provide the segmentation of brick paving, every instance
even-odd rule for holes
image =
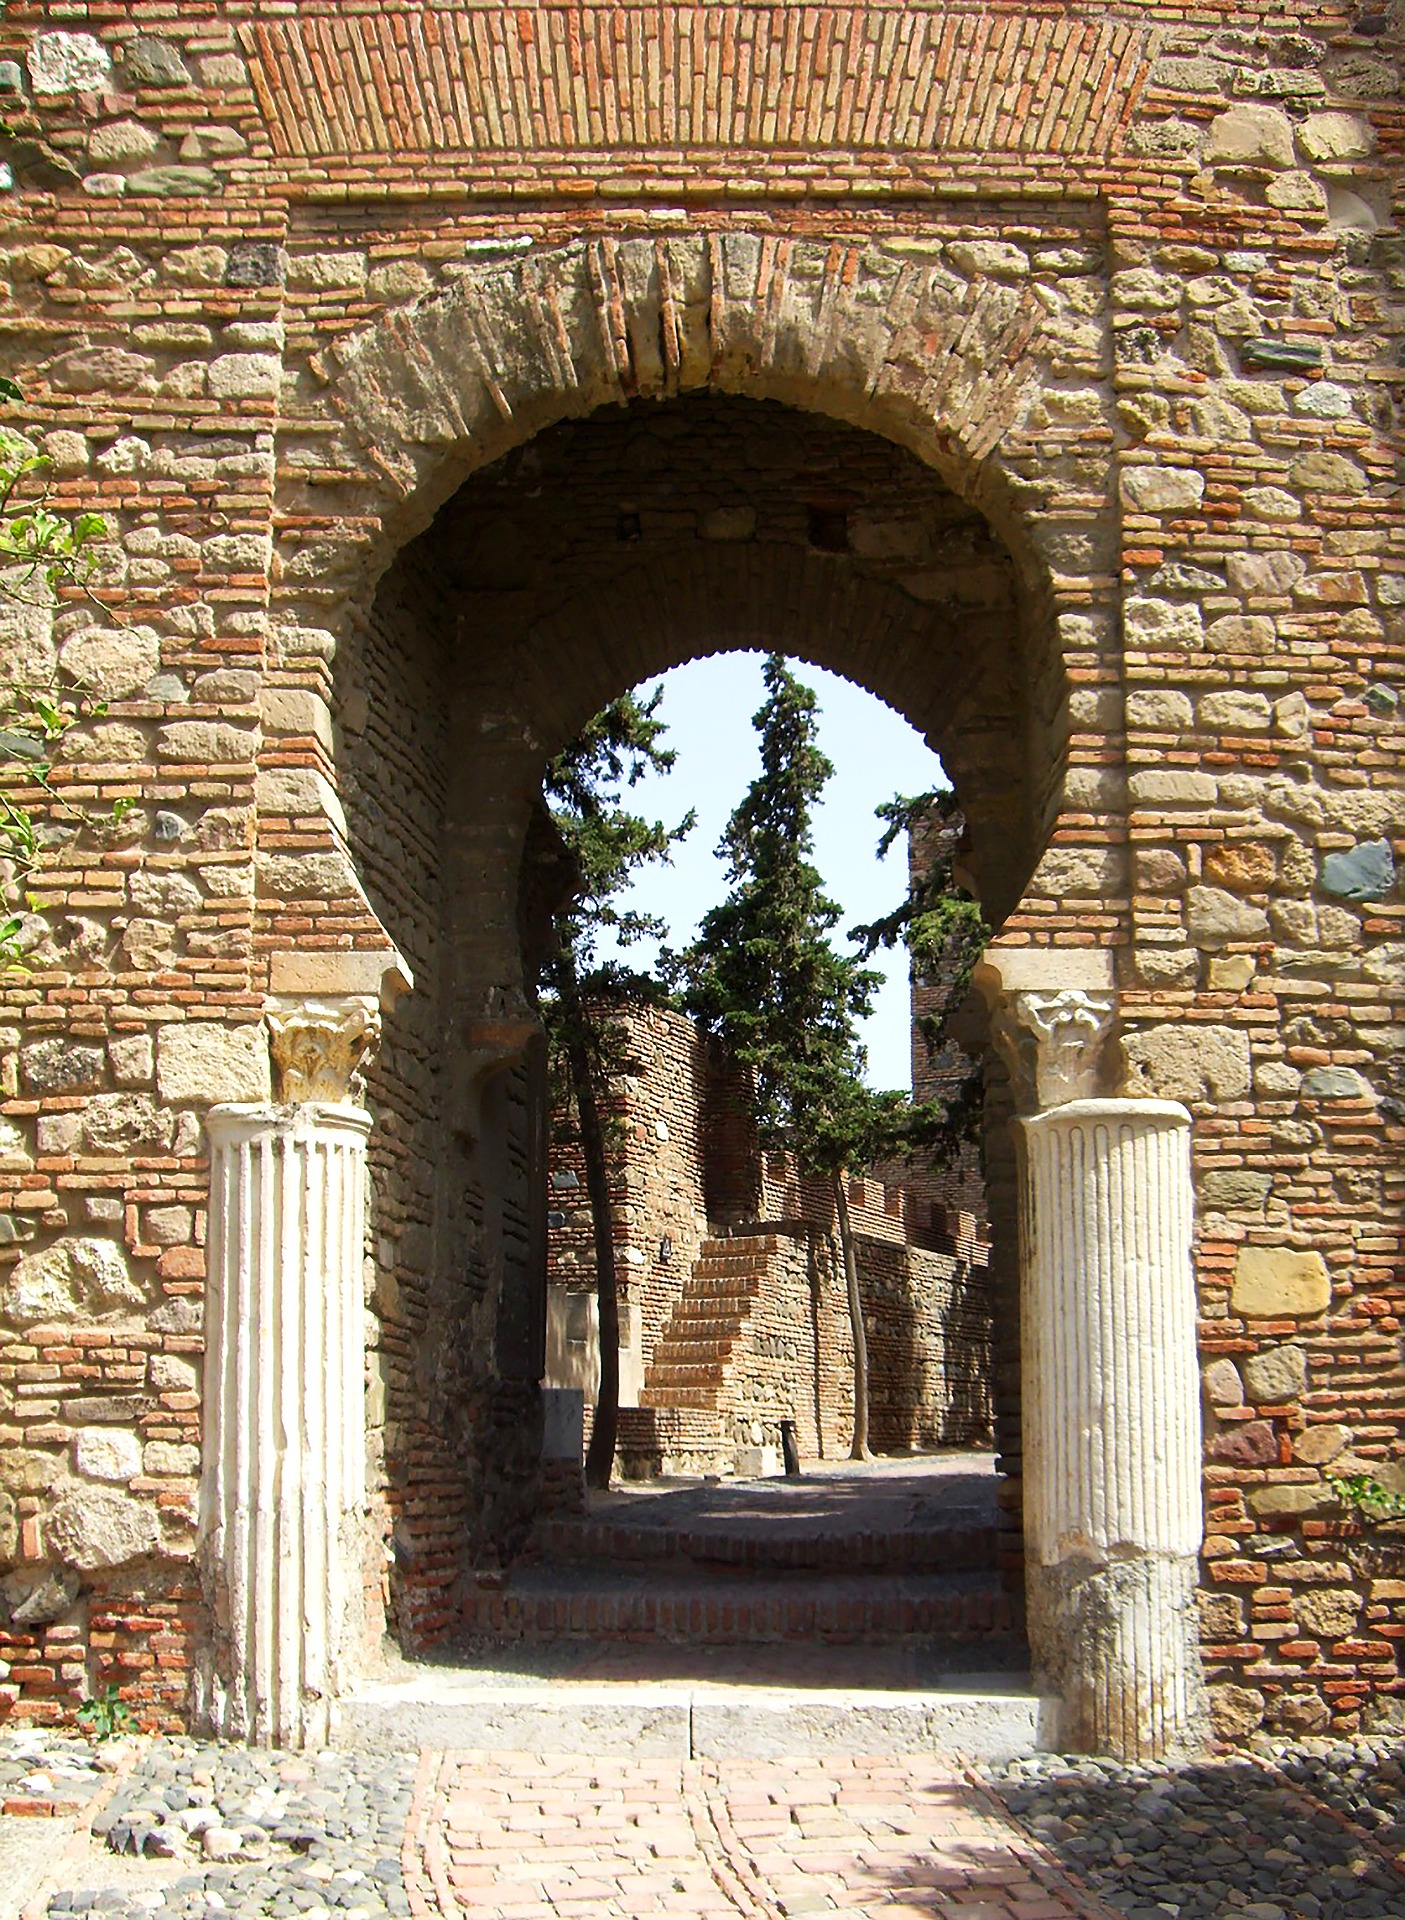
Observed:
[[[1110,1911],[1074,1893],[1050,1863],[953,1762],[933,1757],[797,1759],[784,1762],[617,1759],[478,1753],[425,1754],[405,1843],[404,1866],[413,1911],[427,1920],[554,1920],[568,1916],[639,1920],[657,1914],[698,1916],[698,1920],[776,1920],[826,1913],[918,1920],[1086,1920]]]

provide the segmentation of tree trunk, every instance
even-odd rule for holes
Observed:
[[[837,1221],[844,1268],[854,1355],[854,1403],[853,1436],[849,1458],[857,1460],[872,1459],[868,1444],[869,1412],[868,1355],[855,1243],[849,1211],[844,1171],[840,1169],[833,1177]]]
[[[566,1050],[575,1099],[593,1230],[598,1314],[599,1379],[591,1436],[585,1459],[585,1478],[588,1488],[608,1489],[613,1469],[617,1437],[619,1396],[619,1316],[609,1178],[604,1131],[600,1116],[595,1075],[573,968],[568,956],[560,970],[561,992],[567,1037]]]

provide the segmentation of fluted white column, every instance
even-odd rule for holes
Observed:
[[[1021,1149],[1022,1349],[1026,1546],[1032,1648],[1037,1668],[1062,1699],[1061,1745],[1133,1759],[1157,1757],[1192,1739],[1200,1712],[1201,1680],[1193,1596],[1202,1534],[1200,1418],[1191,1240],[1190,1115],[1167,1101],[1084,1098],[1016,1122]]]
[[[359,1623],[361,1571],[356,1535],[366,1493],[362,1272],[367,1113],[355,1106],[308,1104],[291,1107],[218,1106],[206,1116],[212,1159],[208,1252],[202,1536],[216,1614],[216,1642],[202,1718],[222,1737],[290,1747],[322,1744]]]
[[[350,1677],[362,1638],[363,1532],[366,1492],[363,1284],[368,1113],[350,1099],[356,1072],[379,1034],[375,1006],[359,995],[308,1002],[270,1012],[271,1047],[280,1082],[280,1104],[214,1106],[205,1117],[212,1161],[207,1264],[200,1549],[215,1635],[197,1677],[197,1719],[221,1737],[296,1748],[327,1740],[333,1702]]]

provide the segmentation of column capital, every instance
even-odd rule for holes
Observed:
[[[1111,988],[1062,987],[1011,992],[1000,1001],[992,1025],[993,1037],[1009,1067],[1017,1105],[1025,1112],[1044,1110],[1095,1097],[1100,1092],[1099,1079],[1104,1044],[1116,1015],[1116,994]]]
[[[368,996],[358,995],[315,1000],[309,999],[269,1010],[270,1049],[279,1080],[279,1098],[286,1105],[318,1103],[343,1104],[353,1100],[353,1081],[380,1041],[380,1013],[376,1001]]]

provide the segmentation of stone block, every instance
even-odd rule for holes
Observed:
[[[1150,1096],[1191,1103],[1237,1101],[1247,1096],[1252,1079],[1248,1035],[1238,1029],[1217,1025],[1169,1025],[1149,1030],[1124,1034],[1121,1043],[1126,1065],[1125,1090],[1129,1097]]]
[[[21,1630],[41,1627],[58,1623],[71,1611],[81,1590],[81,1583],[77,1576],[46,1569],[17,1571],[0,1582],[0,1599],[11,1626]]]
[[[62,645],[59,657],[64,671],[78,685],[103,700],[119,699],[136,693],[150,681],[160,668],[160,641],[153,628],[141,626],[121,628],[92,627],[81,631]]]
[[[49,366],[47,376],[51,386],[77,394],[105,393],[116,396],[134,393],[149,393],[155,389],[156,363],[148,356],[109,346],[77,347],[61,354]]]
[[[273,398],[279,394],[282,374],[282,363],[278,356],[270,354],[231,353],[217,357],[208,365],[209,393],[218,398]]]
[[[1232,172],[1288,169],[1295,165],[1293,126],[1286,113],[1276,108],[1257,105],[1243,105],[1230,108],[1212,119],[1204,151],[1205,162],[1213,168]]]
[[[159,1095],[164,1102],[210,1104],[229,1101],[265,1101],[270,1097],[271,1075],[267,1041],[261,1025],[225,1026],[205,1021],[190,1021],[159,1027],[156,1036],[156,1076]]]
[[[1205,1640],[1226,1642],[1240,1640],[1244,1630],[1244,1602],[1237,1596],[1229,1593],[1201,1592],[1196,1597],[1202,1635]]]
[[[1302,1076],[1301,1089],[1303,1096],[1309,1099],[1321,1099],[1374,1100],[1374,1089],[1364,1076],[1351,1067],[1327,1067],[1312,1068]]]
[[[1369,485],[1367,475],[1357,463],[1346,456],[1320,449],[1296,457],[1290,468],[1290,479],[1300,491],[1352,495],[1364,493]]]
[[[173,1355],[153,1354],[148,1362],[148,1384],[155,1392],[190,1394],[198,1391],[200,1382],[199,1370],[194,1363]]]
[[[1361,1597],[1348,1589],[1318,1588],[1294,1597],[1294,1612],[1304,1633],[1324,1640],[1336,1640],[1348,1637],[1355,1631],[1360,1617]]]
[[[1292,404],[1294,413],[1310,418],[1327,419],[1350,418],[1355,412],[1352,394],[1338,383],[1322,379],[1304,388],[1294,396]]]
[[[160,1529],[155,1511],[148,1502],[110,1490],[76,1491],[60,1501],[44,1519],[43,1534],[46,1550],[62,1564],[81,1572],[94,1572],[124,1566],[155,1553],[160,1547]]]
[[[120,1092],[96,1096],[86,1103],[79,1117],[86,1146],[92,1153],[124,1156],[169,1152],[174,1126],[173,1116],[163,1110],[148,1093]]]
[[[1128,726],[1156,731],[1178,733],[1189,728],[1193,717],[1193,708],[1189,696],[1173,688],[1133,689],[1127,696],[1126,713]]]
[[[1192,886],[1186,893],[1186,923],[1191,941],[1203,950],[1213,950],[1235,942],[1263,940],[1269,936],[1269,921],[1265,911],[1249,904],[1223,888],[1212,886]]]
[[[1229,1302],[1234,1313],[1252,1318],[1312,1317],[1327,1311],[1331,1301],[1331,1281],[1321,1254],[1313,1250],[1247,1244],[1238,1250]]]
[[[101,1086],[105,1077],[106,1057],[103,1048],[57,1037],[29,1044],[21,1049],[19,1058],[22,1084],[28,1093],[67,1093],[91,1091]]]
[[[1277,864],[1273,848],[1263,842],[1233,841],[1219,844],[1207,850],[1204,861],[1205,878],[1216,888],[1239,894],[1260,892],[1270,885],[1276,876]]]
[[[1123,605],[1124,625],[1129,645],[1155,650],[1172,649],[1199,649],[1204,643],[1203,618],[1198,605],[1142,596],[1128,596]]]
[[[1287,549],[1272,551],[1248,551],[1230,555],[1227,561],[1227,571],[1229,582],[1236,592],[1249,596],[1282,597],[1287,596],[1306,570],[1306,561],[1299,555]]]
[[[0,1454],[0,1485],[15,1495],[41,1494],[50,1490],[63,1475],[63,1463],[57,1454],[39,1449],[7,1444]]]
[[[346,857],[339,852],[315,852],[303,854],[260,853],[256,861],[257,883],[260,894],[280,898],[313,900],[354,896],[360,892],[354,871]]]
[[[83,1315],[101,1315],[145,1305],[148,1291],[133,1279],[121,1248],[113,1240],[68,1236],[43,1249],[25,1253],[9,1275],[0,1296],[0,1314],[13,1325],[26,1326],[51,1321],[70,1321]]]
[[[106,89],[111,73],[111,59],[103,43],[92,34],[57,30],[35,34],[29,44],[26,59],[31,85],[36,93],[53,95],[76,92],[100,92]]]
[[[1191,512],[1197,510],[1204,495],[1205,481],[1203,475],[1191,469],[1149,465],[1124,468],[1121,475],[1121,491],[1125,503],[1137,512],[1154,514]]]
[[[1364,159],[1376,149],[1376,138],[1373,128],[1364,116],[1336,111],[1310,113],[1297,129],[1297,145],[1304,158],[1311,163],[1350,161]]]
[[[145,1446],[143,1454],[143,1467],[146,1474],[156,1477],[186,1477],[198,1474],[200,1463],[200,1450],[197,1445],[157,1441],[151,1441]]]
[[[1198,1194],[1204,1207],[1220,1210],[1249,1209],[1261,1211],[1268,1199],[1273,1184],[1271,1175],[1247,1169],[1232,1169],[1208,1173],[1199,1181]]]
[[[1138,847],[1134,857],[1135,886],[1138,891],[1165,894],[1180,892],[1187,882],[1187,868],[1183,856],[1174,849],[1165,847]]]
[[[1240,1365],[1247,1397],[1256,1405],[1289,1405],[1299,1400],[1307,1387],[1307,1353],[1298,1345],[1288,1344],[1265,1349],[1246,1358]]]
[[[207,198],[219,192],[221,184],[218,174],[204,166],[174,163],[139,170],[126,176],[126,191],[133,196]]]
[[[121,1427],[101,1426],[80,1429],[74,1438],[74,1468],[82,1477],[109,1482],[128,1482],[142,1471],[142,1444],[136,1433]]]
[[[1241,690],[1221,690],[1202,695],[1198,704],[1198,716],[1202,726],[1224,733],[1249,733],[1269,731],[1273,717],[1271,704],[1266,696]]]
[[[1237,1407],[1244,1404],[1244,1393],[1239,1371],[1232,1360],[1222,1357],[1209,1362],[1203,1370],[1202,1379],[1205,1395],[1213,1407]]]
[[[109,1042],[108,1050],[113,1078],[120,1088],[148,1086],[154,1079],[154,1046],[150,1034],[143,1033],[117,1038]]]
[[[1320,879],[1324,891],[1343,898],[1359,901],[1375,901],[1385,898],[1395,888],[1396,870],[1393,849],[1389,840],[1381,839],[1362,843],[1347,851],[1329,854],[1322,861]]]
[[[1214,804],[1218,796],[1217,782],[1213,775],[1181,770],[1148,770],[1133,774],[1129,782],[1130,797],[1138,806],[1155,809],[1183,806],[1203,808]]]
[[[1333,1503],[1330,1491],[1319,1483],[1306,1485],[1274,1485],[1249,1489],[1247,1503],[1254,1514],[1263,1518],[1298,1518],[1326,1512]]]
[[[1265,1698],[1257,1689],[1231,1684],[1211,1686],[1207,1691],[1209,1709],[1215,1732],[1223,1739],[1229,1741],[1242,1740],[1262,1725],[1265,1711]]]
[[[206,768],[215,765],[248,765],[256,758],[259,741],[257,729],[237,727],[224,722],[180,721],[162,727],[156,735],[156,754],[158,759]]]
[[[122,51],[123,77],[129,86],[165,89],[191,85],[191,77],[180,48],[167,39],[152,34],[139,34],[126,43]]]
[[[1250,517],[1272,522],[1287,522],[1301,518],[1303,510],[1301,502],[1296,495],[1282,488],[1271,486],[1247,488],[1242,497],[1243,510]]]
[[[98,165],[115,164],[147,157],[161,145],[161,137],[154,129],[138,121],[124,120],[109,123],[94,130],[88,141],[88,158]]]
[[[1245,654],[1262,655],[1272,652],[1276,644],[1277,631],[1274,619],[1259,615],[1224,615],[1211,622],[1204,635],[1206,648],[1218,654]]]
[[[1295,1459],[1310,1465],[1328,1465],[1337,1458],[1351,1442],[1351,1430],[1341,1424],[1332,1423],[1310,1426],[1294,1438],[1293,1451]]]
[[[1230,1425],[1212,1439],[1208,1451],[1209,1459],[1222,1464],[1256,1467],[1276,1463],[1278,1456],[1278,1441],[1271,1422],[1256,1420]]]

